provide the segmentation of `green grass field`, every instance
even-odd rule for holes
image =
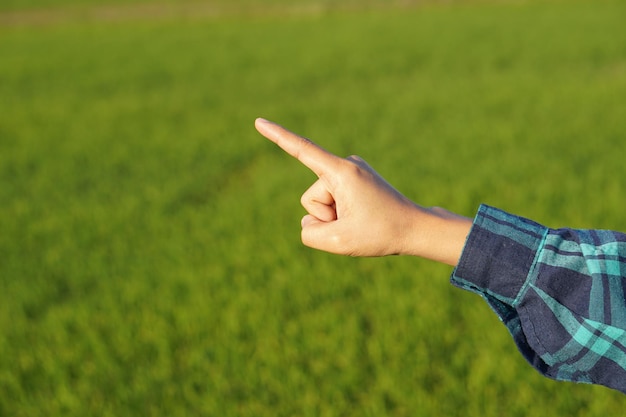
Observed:
[[[547,381],[524,362],[505,329],[479,297],[449,286],[451,268],[412,258],[351,259],[303,248],[299,239],[300,195],[315,178],[253,130],[255,116],[273,119],[342,155],[359,154],[405,194],[423,205],[440,205],[471,217],[482,201],[550,225],[626,230],[624,211],[626,114],[626,4],[622,0],[489,2],[427,4],[370,2],[341,7],[328,2],[272,2],[268,10],[249,1],[182,6],[157,14],[117,0],[114,14],[101,15],[98,1],[35,0],[3,3],[0,30],[0,416],[462,416],[466,417],[619,416],[626,406],[625,396],[606,388]]]

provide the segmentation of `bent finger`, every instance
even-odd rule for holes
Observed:
[[[326,183],[322,180],[318,180],[301,196],[301,204],[307,211],[310,214],[322,221],[329,222],[337,219],[334,197],[328,189]]]
[[[332,253],[346,255],[352,254],[352,249],[346,241],[346,233],[343,226],[340,221],[326,222],[321,221],[313,216],[307,215],[302,220],[301,240],[304,244],[312,248]]]

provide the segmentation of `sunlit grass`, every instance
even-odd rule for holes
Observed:
[[[479,203],[486,202],[555,226],[625,228],[621,180],[626,172],[620,147],[626,130],[626,33],[622,28],[624,5],[616,1],[435,7],[399,10],[354,11],[290,16],[233,16],[192,20],[168,19],[0,28],[0,335],[0,415],[153,415],[278,416],[286,415],[611,416],[621,413],[623,396],[603,388],[551,382],[539,376],[518,354],[505,329],[479,298],[449,286],[447,267],[411,258],[344,259],[303,248],[299,241],[300,196],[314,176],[255,133],[252,120],[259,115],[278,121],[342,155],[360,154],[409,197],[426,205],[441,205],[472,216]]]

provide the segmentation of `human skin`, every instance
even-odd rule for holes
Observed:
[[[394,255],[412,255],[452,265],[457,265],[473,220],[438,207],[423,207],[411,201],[395,189],[361,158],[357,156],[342,158],[331,153],[309,140],[290,131],[275,123],[260,118],[255,121],[256,130],[315,173],[318,178],[301,197],[301,203],[307,212],[301,222],[301,237],[304,244],[312,248],[343,255],[368,257]]]

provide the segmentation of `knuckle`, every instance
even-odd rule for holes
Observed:
[[[359,159],[359,160],[352,159],[352,157],[348,157],[350,158],[345,159],[342,168],[342,175],[346,177],[359,177],[363,175],[367,171],[367,167],[364,164],[363,160]]]
[[[301,205],[305,207],[307,207],[311,200],[309,196],[307,195],[310,193],[306,192],[301,196],[300,201]]]

